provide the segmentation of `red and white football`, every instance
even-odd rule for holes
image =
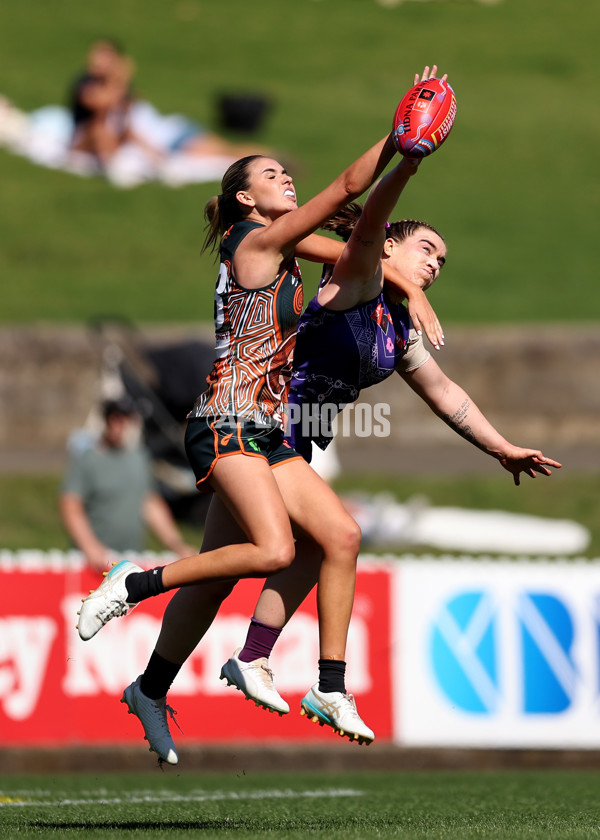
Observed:
[[[452,87],[445,81],[435,78],[416,83],[403,97],[395,113],[393,124],[393,137],[396,147],[400,153],[408,157],[420,158],[430,155],[445,141],[453,126],[456,113],[456,99]]]

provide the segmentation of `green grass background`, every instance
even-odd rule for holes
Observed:
[[[530,515],[575,520],[589,529],[592,538],[588,547],[580,556],[591,558],[600,558],[600,478],[593,473],[572,475],[560,471],[548,479],[539,478],[534,481],[524,478],[520,487],[514,488],[510,475],[492,476],[393,476],[376,473],[344,474],[334,485],[339,492],[351,494],[358,489],[365,493],[392,493],[401,503],[414,496],[423,497],[432,505],[484,510],[501,510]],[[53,473],[38,476],[22,475],[0,476],[0,520],[1,548],[14,551],[27,548],[67,550],[71,546],[58,516],[58,498],[61,476]],[[392,546],[365,547],[365,551],[379,553],[408,551],[420,554],[432,552],[427,546],[414,547],[396,544]],[[190,544],[199,545],[202,538],[201,528],[182,521],[180,526]],[[158,551],[164,548],[150,536],[147,548]],[[448,553],[433,549],[434,554]]]
[[[127,837],[178,840],[185,838],[273,838],[291,840],[309,837],[345,840],[372,838],[408,838],[418,840],[485,838],[489,840],[575,840],[591,840],[600,836],[600,810],[597,793],[598,773],[574,771],[359,773],[290,773],[274,775],[260,773],[188,774],[179,771],[160,774],[91,774],[0,778],[0,798],[24,800],[23,806],[0,805],[0,813],[5,835],[30,840],[41,837],[68,838],[82,833],[95,840]],[[353,797],[298,797],[306,791],[326,792],[337,790],[354,791]],[[270,791],[284,793],[280,798],[268,798]],[[147,801],[131,801],[144,793]],[[27,805],[28,801],[48,803],[43,805]]]
[[[121,39],[137,63],[136,89],[164,112],[181,112],[215,128],[214,94],[224,90],[258,90],[271,97],[275,106],[259,139],[293,161],[300,200],[305,200],[327,184],[343,167],[388,131],[399,98],[425,64],[436,62],[454,84],[458,101],[457,123],[446,145],[424,164],[398,209],[399,215],[423,218],[438,226],[449,242],[449,264],[431,297],[445,324],[598,320],[600,309],[594,250],[600,199],[598,141],[600,134],[597,50],[600,8],[595,0],[551,4],[544,0],[406,2],[387,8],[372,0],[227,0],[103,0],[102,4],[75,0],[22,0],[0,6],[0,92],[26,111],[64,100],[69,82],[81,67],[88,42],[104,33]],[[78,322],[101,313],[115,313],[140,323],[210,319],[215,269],[208,255],[201,256],[202,209],[217,185],[189,186],[176,191],[150,184],[124,193],[103,182],[45,170],[0,150],[1,217],[0,262],[3,289],[0,319],[6,323],[39,321]],[[316,277],[314,269],[306,273],[310,284]]]
[[[295,176],[300,201],[312,196],[359,154],[388,131],[399,98],[425,64],[435,62],[448,73],[458,98],[458,118],[448,142],[423,166],[399,204],[398,215],[422,218],[436,225],[448,239],[449,264],[430,295],[447,332],[459,324],[564,322],[571,330],[584,321],[600,322],[600,299],[595,250],[600,199],[600,110],[597,99],[600,8],[596,0],[580,0],[575,4],[532,0],[403,2],[389,8],[372,0],[227,0],[102,0],[24,0],[0,4],[0,92],[26,111],[65,101],[69,83],[81,67],[88,44],[99,35],[118,37],[137,62],[136,89],[165,113],[181,112],[217,130],[215,96],[222,91],[263,91],[274,106],[257,140],[279,151]],[[85,179],[41,168],[0,148],[0,325],[47,323],[79,324],[99,315],[118,315],[139,324],[204,322],[211,319],[215,267],[210,256],[201,254],[204,202],[219,189],[215,183],[173,190],[154,183],[124,192],[99,179]],[[426,494],[432,503],[496,508],[576,519],[592,530],[591,557],[600,551],[600,514],[597,476],[568,476],[564,473],[515,491],[509,479],[449,479],[348,477],[339,488],[390,489],[402,499],[415,492]],[[67,546],[56,513],[57,475],[0,478],[0,531],[6,548]],[[317,268],[306,266],[307,295],[315,288]]]

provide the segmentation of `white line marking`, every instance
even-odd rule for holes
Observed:
[[[70,799],[66,792],[54,791],[24,791],[0,792],[0,807],[53,806],[111,805],[156,803],[194,803],[212,801],[231,801],[273,799],[355,797],[364,795],[362,791],[350,789],[328,789],[312,791],[268,790],[249,792],[191,792],[187,794],[176,794],[169,791],[132,791],[121,797],[102,797],[103,791],[89,792],[83,790],[82,795],[90,798]],[[26,799],[33,794],[48,799]]]

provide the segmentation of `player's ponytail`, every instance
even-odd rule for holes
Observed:
[[[356,224],[361,216],[363,208],[361,204],[357,202],[352,202],[344,207],[322,225],[322,229],[334,232],[344,241],[348,241]]]
[[[206,250],[214,251],[218,246],[223,234],[231,225],[243,219],[249,209],[238,202],[236,196],[238,192],[247,190],[249,186],[249,165],[262,155],[251,155],[234,162],[226,171],[221,184],[221,194],[213,197],[207,202],[204,212],[206,236],[202,249],[202,253]]]
[[[218,205],[219,201],[219,196],[213,196],[206,204],[204,210],[204,217],[206,222],[205,229],[207,231],[202,249],[203,252],[208,249],[213,251],[220,237],[220,217]]]

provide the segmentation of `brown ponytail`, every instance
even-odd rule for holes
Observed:
[[[362,213],[363,208],[361,204],[357,202],[352,202],[344,207],[322,225],[322,229],[334,232],[344,241],[348,241],[355,226]]]
[[[224,232],[234,223],[242,220],[249,210],[238,202],[236,198],[237,192],[249,189],[249,165],[262,155],[251,155],[234,162],[227,170],[222,179],[220,195],[212,197],[207,203],[204,210],[205,226],[206,234],[202,252],[206,250],[215,251]]]

